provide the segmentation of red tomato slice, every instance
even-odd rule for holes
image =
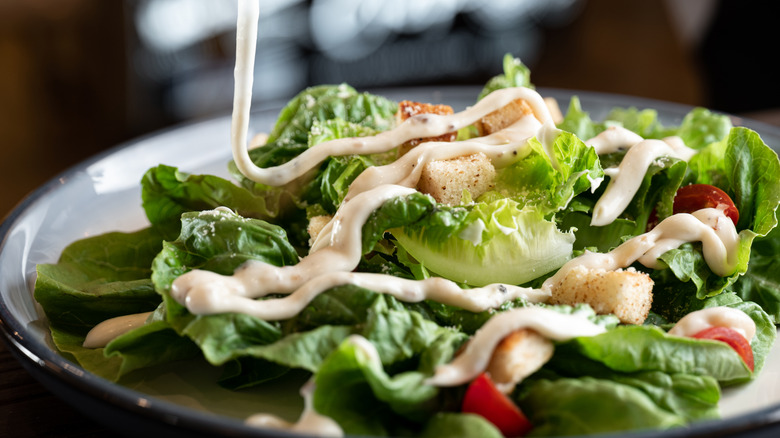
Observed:
[[[677,191],[673,205],[673,213],[691,213],[700,209],[707,208],[717,208],[723,210],[724,214],[736,225],[739,218],[739,213],[734,203],[728,195],[722,190],[714,186],[706,184],[693,184],[680,187]]]
[[[754,369],[754,358],[752,349],[747,339],[738,332],[730,328],[724,327],[718,327],[714,326],[701,331],[693,335],[692,338],[717,340],[726,343],[734,349],[743,359],[752,372]]]
[[[533,426],[518,407],[505,395],[497,389],[487,373],[481,373],[467,388],[462,405],[462,413],[472,413],[482,416],[493,424],[507,437],[517,437],[522,436],[529,432]]]

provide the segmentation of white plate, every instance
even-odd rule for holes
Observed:
[[[176,166],[185,172],[227,175],[226,165],[230,158],[229,137],[230,119],[226,116],[164,131],[117,147],[69,170],[34,192],[4,220],[0,228],[0,330],[24,366],[48,388],[87,414],[125,433],[165,432],[170,436],[189,436],[223,434],[234,436],[264,436],[278,433],[246,427],[242,422],[245,417],[258,411],[275,411],[291,420],[296,418],[302,406],[297,390],[300,384],[268,384],[250,391],[232,392],[217,387],[215,371],[204,367],[186,368],[185,372],[163,367],[144,379],[135,378],[120,386],[93,375],[58,355],[52,346],[43,314],[32,297],[36,263],[54,263],[64,247],[75,240],[115,230],[132,231],[148,225],[141,206],[139,181],[147,169],[161,163]],[[711,436],[750,431],[754,434],[771,433],[766,428],[780,429],[780,342],[775,345],[760,376],[748,385],[725,391],[721,404],[723,420],[701,423],[689,428],[650,434],[667,437],[686,435]],[[571,94],[579,95],[584,109],[599,121],[613,106],[657,108],[662,124],[678,124],[691,107],[624,96],[542,89],[542,95],[556,97],[565,112]],[[451,87],[438,89],[391,89],[374,91],[395,100],[407,99],[451,104],[456,111],[473,104],[479,91],[477,87]],[[735,119],[735,123],[757,130],[769,146],[780,148],[780,129],[754,121]],[[254,111],[251,128],[256,131],[269,131],[281,106]]]

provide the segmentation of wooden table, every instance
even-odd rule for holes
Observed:
[[[83,438],[112,436],[116,434],[81,413],[53,394],[30,375],[10,351],[4,341],[0,341],[0,436],[17,437],[79,437]]]

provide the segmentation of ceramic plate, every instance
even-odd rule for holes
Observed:
[[[279,432],[246,427],[241,420],[253,413],[273,411],[291,420],[296,419],[303,405],[297,391],[303,381],[271,384],[250,391],[232,392],[217,387],[215,370],[204,367],[161,367],[143,378],[132,379],[120,386],[93,375],[57,354],[51,343],[45,319],[32,297],[36,264],[55,262],[66,245],[78,239],[110,231],[133,231],[148,225],[141,206],[139,181],[146,170],[161,163],[179,167],[182,171],[228,176],[226,165],[230,159],[229,135],[230,119],[225,116],[164,131],[121,145],[68,170],[30,195],[0,225],[0,325],[11,350],[28,370],[50,390],[95,419],[126,434],[147,433],[165,433],[169,436],[210,436],[221,434],[233,436],[278,436]],[[725,391],[721,404],[723,420],[696,424],[690,428],[650,434],[658,437],[722,435],[749,431],[754,435],[777,433],[780,427],[780,349],[777,342],[760,376],[748,385]],[[602,119],[613,106],[657,108],[662,124],[677,124],[691,108],[667,103],[630,97],[558,90],[540,90],[544,96],[556,97],[564,111],[572,94],[579,96],[584,109],[596,120]],[[475,86],[435,89],[394,89],[373,91],[396,100],[406,99],[450,104],[457,111],[473,103],[479,91]],[[735,124],[750,127],[761,134],[765,142],[777,150],[780,145],[780,129],[750,120],[735,119]],[[253,112],[251,129],[258,132],[270,130],[281,106],[270,106]]]

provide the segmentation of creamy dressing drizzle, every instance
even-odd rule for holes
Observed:
[[[106,320],[98,324],[89,331],[82,345],[86,348],[98,348],[105,347],[109,342],[127,332],[144,325],[152,312],[147,312],[143,313],[133,314],[116,317]]]
[[[755,335],[756,331],[755,322],[746,314],[740,310],[724,306],[720,306],[691,312],[682,318],[670,329],[668,333],[673,335],[685,337],[690,337],[702,331],[711,327],[721,327],[730,328],[738,332],[750,342]]]
[[[204,271],[205,287],[193,287],[187,291],[186,296],[174,295],[176,299],[184,304],[193,314],[214,314],[232,312],[244,313],[268,321],[289,319],[301,312],[314,298],[332,288],[344,285],[353,285],[392,296],[401,301],[413,303],[429,300],[462,308],[474,312],[479,312],[499,307],[506,302],[521,298],[533,303],[546,302],[549,298],[549,294],[539,289],[527,288],[503,284],[493,284],[479,288],[463,289],[455,283],[444,278],[434,277],[423,280],[410,280],[383,274],[347,272],[335,272],[325,273],[313,278],[290,294],[282,298],[259,300],[237,295],[227,289],[218,287],[209,287],[208,278],[215,274]]]
[[[585,144],[593,147],[598,155],[603,155],[627,149],[636,144],[644,140],[644,138],[630,130],[620,126],[611,126],[592,138],[585,141]]]
[[[361,229],[369,215],[387,200],[413,193],[423,167],[428,161],[448,159],[480,152],[485,153],[497,167],[507,166],[529,154],[528,139],[540,132],[550,141],[554,141],[555,133],[547,132],[556,129],[550,123],[542,124],[533,116],[524,117],[505,129],[490,135],[472,140],[452,143],[430,142],[418,146],[393,163],[383,166],[370,167],[358,176],[351,186],[345,200],[333,218],[317,236],[308,255],[292,266],[278,267],[258,261],[247,262],[231,276],[223,276],[209,272],[196,270],[187,273],[174,280],[171,294],[194,313],[217,313],[217,309],[254,308],[249,299],[265,296],[270,293],[292,293],[305,284],[327,273],[351,271],[356,267],[362,255]],[[536,95],[545,111],[544,101],[534,91],[524,89],[521,94],[525,96]],[[415,130],[409,138],[424,137],[430,133]],[[366,145],[376,141],[378,136],[358,139]],[[336,143],[326,142],[319,145],[325,148]],[[386,275],[386,282],[393,282],[396,278]],[[529,291],[527,295],[531,300],[540,293],[533,294]],[[510,93],[505,100],[510,101],[516,96]],[[236,295],[235,299],[227,299],[227,295]],[[492,112],[492,106],[483,111]],[[443,132],[451,130],[448,124]],[[307,290],[321,289],[312,286]],[[449,287],[443,290],[455,290]]]
[[[353,181],[344,202],[361,193],[366,192],[381,184],[395,184],[410,187],[416,187],[425,164],[437,160],[445,160],[477,153],[484,153],[496,168],[506,167],[528,155],[531,151],[527,141],[536,135],[554,141],[554,135],[547,131],[556,129],[550,124],[541,124],[535,117],[527,115],[506,128],[490,135],[457,142],[428,142],[420,144],[392,163],[382,166],[375,166],[367,168]],[[371,137],[365,137],[364,141],[370,141]]]
[[[260,261],[250,261],[241,266],[232,276],[224,276],[207,271],[195,270],[185,273],[174,281],[171,292],[174,297],[183,304],[189,301],[195,303],[195,296],[215,294],[207,290],[220,289],[219,294],[230,294],[252,298],[262,297],[270,293],[291,293],[313,278],[332,272],[351,271],[357,266],[362,255],[362,243],[361,236],[362,226],[374,210],[390,199],[414,193],[413,189],[392,185],[385,185],[360,195],[342,206],[319,236],[326,244],[315,242],[317,249],[302,259],[295,265],[279,267]]]
[[[672,137],[662,140],[642,140],[628,147],[629,142],[637,139],[623,131],[616,130],[594,142],[598,150],[609,151],[630,147],[618,167],[605,169],[605,174],[611,178],[604,193],[595,205],[591,222],[591,226],[604,226],[613,222],[625,209],[631,201],[638,190],[650,165],[659,157],[668,156],[687,161],[697,152],[685,146],[679,137]]]
[[[523,329],[529,328],[552,340],[559,341],[564,341],[577,337],[599,335],[607,330],[603,327],[595,324],[584,317],[576,314],[567,315],[552,310],[539,307],[523,307],[499,313],[488,320],[474,335],[469,341],[463,352],[454,358],[450,363],[438,366],[433,376],[426,380],[427,384],[438,386],[457,386],[471,381],[487,368],[494,350],[500,341],[513,332]]]
[[[727,276],[734,272],[737,262],[737,249],[739,238],[733,222],[718,209],[708,208],[690,214],[684,213],[676,214],[665,219],[650,231],[628,240],[608,253],[595,253],[588,251],[564,264],[555,274],[544,282],[542,288],[549,291],[562,281],[569,271],[576,267],[583,266],[589,269],[610,271],[625,268],[637,261],[652,269],[663,268],[657,259],[666,251],[677,248],[684,243],[698,241],[702,242],[702,251],[706,262],[713,272],[720,276]]]
[[[247,418],[245,422],[247,425],[255,427],[264,427],[304,433],[308,435],[323,437],[343,437],[344,433],[340,426],[332,419],[326,416],[320,414],[314,409],[312,399],[315,387],[314,382],[311,380],[301,388],[300,393],[304,400],[304,409],[299,418],[295,423],[291,423],[275,415],[265,413],[255,414]]]
[[[439,136],[468,126],[490,113],[517,99],[523,99],[530,104],[536,119],[544,123],[553,120],[541,96],[533,90],[521,87],[498,90],[485,97],[473,106],[461,112],[449,115],[423,114],[412,116],[396,127],[371,137],[356,137],[336,139],[315,145],[288,162],[278,166],[269,168],[260,168],[251,161],[246,145],[249,113],[249,107],[237,108],[243,113],[237,114],[234,110],[234,117],[241,122],[233,122],[234,129],[231,136],[233,155],[238,168],[244,176],[254,181],[274,186],[284,185],[302,176],[330,156],[339,156],[357,154],[370,154],[386,152],[412,139]],[[240,93],[245,97],[243,101],[251,101],[251,76],[243,74],[239,75],[237,66],[236,77],[236,102]],[[489,137],[490,144],[504,144],[511,140],[498,133]],[[440,152],[441,159],[451,158],[457,156]],[[442,142],[450,146],[462,143],[475,143],[474,142]],[[486,143],[480,139],[479,143]]]

